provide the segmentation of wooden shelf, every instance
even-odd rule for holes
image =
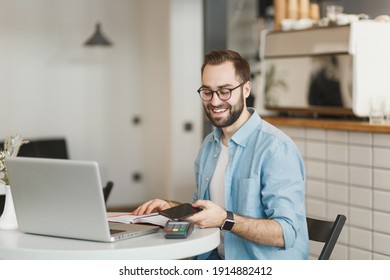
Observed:
[[[266,121],[276,126],[283,126],[304,127],[311,128],[332,129],[336,130],[357,131],[367,132],[384,133],[390,133],[390,125],[375,125],[365,121],[353,121],[335,120],[313,119],[298,118],[268,117],[261,117]]]

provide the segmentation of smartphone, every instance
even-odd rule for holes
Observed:
[[[195,208],[189,203],[185,203],[177,206],[160,211],[158,213],[169,218],[173,220],[181,220],[192,215],[201,211],[203,209],[199,208]]]

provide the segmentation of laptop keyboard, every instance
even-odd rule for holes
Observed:
[[[110,234],[115,234],[123,232],[126,232],[124,230],[110,229]]]

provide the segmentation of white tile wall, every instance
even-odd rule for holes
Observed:
[[[334,219],[337,214],[341,213],[347,215],[347,222],[332,255],[332,259],[371,259],[390,260],[390,134],[362,132],[354,132],[309,128],[280,127],[295,141],[303,156],[307,170],[306,193],[306,208],[308,216],[327,219]],[[311,244],[310,259],[316,259],[321,249],[318,244]]]
[[[349,162],[350,164],[366,166],[371,166],[372,164],[372,148],[369,146],[356,146],[350,145],[349,148]]]
[[[370,252],[372,249],[372,232],[369,230],[362,229],[356,228],[350,228],[350,233],[349,244],[350,246],[366,250]]]
[[[375,187],[375,189],[382,190],[390,191],[390,170],[382,169],[374,169],[373,172],[373,183]]]
[[[376,133],[377,134],[373,134],[373,140],[374,146],[390,147],[390,134]]]
[[[370,251],[366,250],[359,249],[351,247],[349,249],[349,255],[351,259],[358,260],[371,260],[372,258],[372,254]]]
[[[348,149],[345,149],[345,145],[339,144],[328,144],[327,147],[327,160],[341,163],[347,163],[348,161]]]
[[[384,148],[374,147],[373,150],[373,165],[374,167],[385,168],[390,168],[390,149],[388,148]]]
[[[348,167],[347,165],[328,163],[327,166],[327,180],[330,181],[336,182],[343,183],[347,184],[348,182],[349,175],[348,171]]]
[[[330,259],[335,260],[344,260],[348,259],[348,246],[345,245],[341,243],[338,243],[335,247],[330,258]]]
[[[386,212],[390,212],[390,192],[378,191],[374,190],[373,195],[374,196],[373,205],[374,210],[384,211]]]
[[[310,259],[318,259],[318,255],[319,256],[323,246],[323,243],[314,241],[310,241],[310,245],[309,243],[310,249]]]
[[[374,219],[374,225],[373,227],[374,231],[381,232],[381,233],[390,234],[390,213],[386,212],[380,212],[376,211],[375,213],[374,211],[374,216],[373,221]]]
[[[286,126],[280,126],[279,128],[290,137],[293,138],[299,138],[304,139],[305,137],[305,129],[303,128],[294,128]]]
[[[350,132],[348,133],[349,143],[352,144],[359,144],[371,146],[372,144],[372,133],[360,132]]]
[[[326,203],[322,200],[314,199],[307,197],[305,203],[306,201],[306,207],[308,211],[307,215],[313,217],[313,218],[317,218],[326,219],[327,207]]]
[[[372,170],[371,168],[363,167],[359,167],[350,165],[349,168],[349,183],[352,184],[366,187],[371,188],[372,184]]]
[[[306,157],[309,158],[314,159],[318,159],[325,160],[326,156],[326,146],[324,142],[320,142],[309,141],[306,145]]]
[[[370,209],[372,208],[372,190],[369,188],[361,187],[350,185],[348,189],[349,189],[349,202],[351,206],[353,206]]]
[[[348,141],[348,132],[344,131],[334,130],[327,130],[326,133],[326,138],[328,143],[331,142],[336,142],[347,143]]]
[[[326,197],[326,188],[325,184],[326,184],[323,180],[307,179],[306,184],[306,196],[316,198],[325,199]]]
[[[349,225],[352,226],[363,228],[369,230],[371,230],[373,225],[372,218],[372,213],[371,209],[367,209],[354,207],[350,207],[349,212]]]
[[[319,140],[325,141],[326,139],[326,130],[322,129],[306,129],[305,136],[306,134],[306,139]]]
[[[341,184],[332,183],[328,183],[327,186],[327,192],[328,196],[327,198],[331,201],[347,204],[349,199],[348,191],[348,186]]]
[[[326,167],[325,162],[311,160],[307,159],[305,163],[307,176],[308,178],[325,179],[326,177]]]
[[[373,235],[373,252],[381,254],[388,256],[390,256],[389,251],[390,253],[390,235],[374,232]]]
[[[373,260],[390,260],[390,256],[382,255],[383,254],[374,253],[373,256]]]

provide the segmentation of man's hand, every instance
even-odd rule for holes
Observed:
[[[245,217],[235,214],[234,215],[235,223],[231,231],[233,233],[245,239],[258,243],[272,246],[285,247],[282,227],[277,221],[268,219],[256,219]],[[220,228],[224,222],[227,216],[226,210],[211,201],[205,200],[198,200],[191,206],[196,207],[203,207],[204,210],[187,218],[187,220],[191,221],[196,224],[201,228],[205,228],[216,227]]]
[[[214,203],[208,200],[198,200],[191,206],[196,207],[202,207],[204,210],[187,218],[187,220],[191,221],[196,224],[201,228],[220,227],[223,223],[226,218],[227,214],[225,209]]]
[[[177,205],[177,203],[160,199],[154,199],[144,203],[134,210],[132,214],[135,215],[140,215],[149,214],[170,208],[176,205]]]

